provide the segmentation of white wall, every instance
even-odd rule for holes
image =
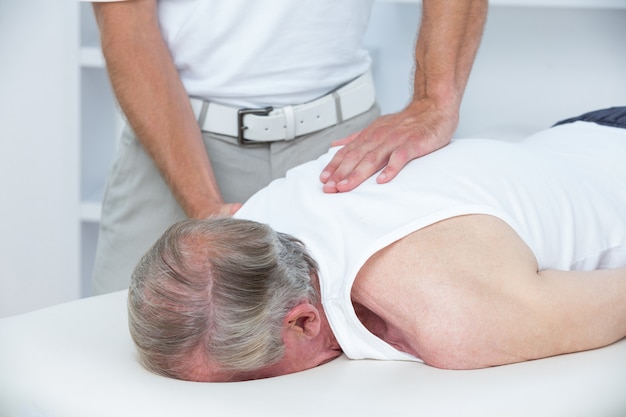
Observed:
[[[595,109],[617,105],[626,105],[626,10],[607,9],[491,6],[483,39],[464,98],[457,136],[494,136],[501,132],[532,132],[548,126],[561,119]],[[421,8],[418,4],[377,3],[365,44],[374,51],[376,60],[375,69],[379,97],[384,113],[401,109],[409,98],[413,53],[413,44]]]
[[[81,288],[79,234],[79,113],[79,109],[78,6],[76,0],[0,0],[0,191],[0,317],[27,311],[79,297],[87,292]],[[457,136],[496,135],[500,132],[525,133],[543,128],[562,118],[596,108],[626,104],[626,10],[605,10],[492,6],[485,34],[465,96]],[[376,3],[366,44],[375,54],[375,74],[381,106],[385,113],[401,109],[410,96],[413,44],[419,20],[419,4]],[[84,70],[85,86],[103,70]],[[83,225],[83,233],[96,233],[97,224]],[[91,146],[84,154],[100,148]]]
[[[0,303],[0,317],[36,309],[44,306],[76,298],[79,294],[78,281],[77,167],[78,137],[78,89],[76,2],[72,0],[0,0]]]

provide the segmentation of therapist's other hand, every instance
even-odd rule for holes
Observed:
[[[221,217],[225,216],[228,217],[232,216],[242,207],[242,203],[216,203],[207,206],[203,209],[201,213],[196,213],[190,217],[198,219],[213,217]]]
[[[447,145],[450,141],[458,125],[458,111],[447,108],[438,109],[430,102],[425,100],[412,103],[405,109],[397,113],[381,116],[365,129],[333,143],[332,146],[343,146],[324,169],[320,176],[324,193],[334,193],[351,191],[367,179],[382,169],[375,180],[380,184],[390,182],[409,161],[432,152]]]
[[[225,204],[224,210],[226,215],[232,216],[233,215],[242,207],[242,204],[240,203],[231,203],[229,204]]]

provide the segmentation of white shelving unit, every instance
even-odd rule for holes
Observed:
[[[97,239],[103,193],[106,176],[117,146],[117,142],[123,125],[123,119],[118,109],[109,83],[104,60],[99,44],[99,35],[90,3],[80,2],[80,51],[79,55],[81,99],[81,151],[79,220],[81,224],[81,280],[82,296],[88,296],[91,292],[91,276]]]
[[[626,48],[622,45],[626,35],[626,0],[492,0],[487,29],[465,96],[458,133],[465,135],[488,132],[501,132],[504,126],[516,126],[523,132],[545,126],[559,118],[601,106],[622,104],[626,93]],[[90,3],[80,3],[81,41],[79,58],[81,70],[81,198],[80,207],[83,295],[88,295],[100,213],[100,204],[106,173],[114,154],[122,123],[108,81]],[[412,46],[419,19],[419,0],[377,0],[366,43],[375,55],[375,78],[383,112],[395,111],[402,107],[409,96],[408,86],[412,64]]]
[[[0,0],[0,111],[0,188],[3,192],[0,207],[0,317],[23,313],[77,298],[81,295],[78,260],[80,252],[78,215],[79,111],[78,23],[79,19],[76,0],[24,0],[14,1]],[[11,343],[3,339],[0,343]]]

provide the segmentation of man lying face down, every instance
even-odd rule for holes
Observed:
[[[129,293],[129,317],[131,333],[145,366],[158,374],[193,381],[236,381],[276,376],[316,367],[344,353],[350,358],[420,361],[439,368],[472,369],[512,363],[606,346],[626,336],[626,169],[623,162],[626,151],[626,129],[620,128],[620,118],[626,119],[626,107],[599,112],[553,127],[515,143],[476,139],[455,140],[445,148],[410,163],[391,183],[382,185],[370,180],[348,194],[324,194],[317,176],[335,151],[293,170],[252,197],[234,217],[183,221],[172,226],[141,260],[134,273]]]

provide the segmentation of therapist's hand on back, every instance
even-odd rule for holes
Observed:
[[[331,193],[351,191],[371,176],[380,171],[376,178],[377,183],[386,183],[392,180],[409,161],[432,152],[448,144],[458,125],[460,104],[482,34],[488,10],[488,2],[484,0],[469,0],[454,2],[445,2],[434,0],[424,0],[418,38],[415,47],[415,67],[412,100],[406,108],[398,113],[382,116],[362,131],[339,141],[333,145],[344,145],[324,169],[320,176],[324,192]]]
[[[445,146],[450,142],[458,124],[458,107],[454,106],[439,109],[431,102],[425,100],[412,102],[408,107],[397,113],[381,116],[365,129],[333,143],[333,146],[343,146],[324,169],[320,176],[324,192],[328,193],[347,192],[352,190],[374,174],[380,171],[376,178],[377,183],[382,184],[391,181],[408,162]]]

